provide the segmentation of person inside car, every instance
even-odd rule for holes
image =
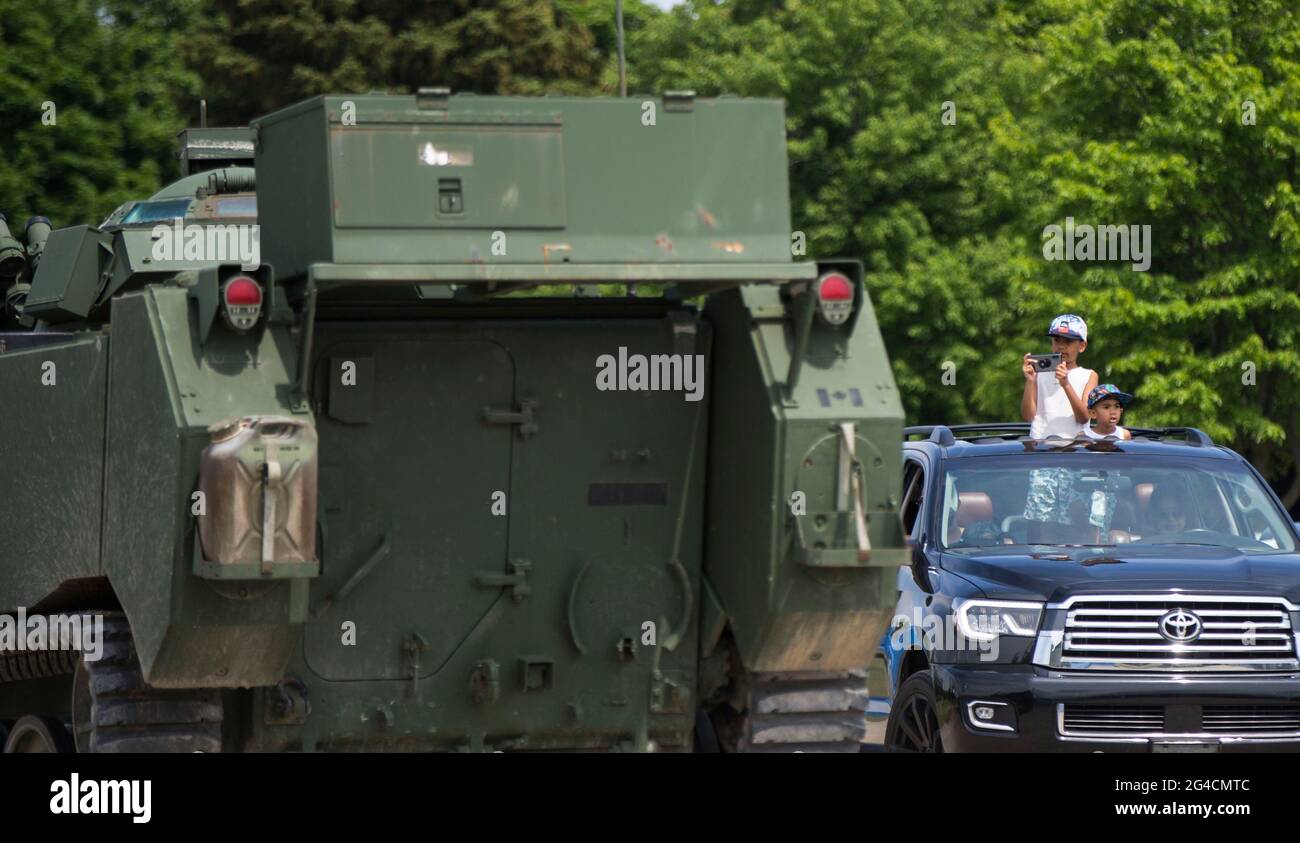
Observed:
[[[962,530],[959,543],[952,546],[969,546],[982,547],[1014,543],[1014,538],[1009,534],[1003,531],[996,521],[987,519],[974,522]]]
[[[1152,494],[1148,509],[1149,519],[1153,532],[1159,534],[1182,533],[1196,526],[1189,521],[1187,510],[1183,502],[1172,488],[1164,485],[1157,487]]]

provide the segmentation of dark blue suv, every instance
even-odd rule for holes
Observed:
[[[913,546],[912,565],[901,570],[898,611],[881,647],[872,712],[878,721],[877,737],[887,749],[923,751],[1219,751],[1300,748],[1300,671],[1295,630],[1300,629],[1300,562],[1295,525],[1274,493],[1248,462],[1195,429],[1132,430],[1133,440],[1029,440],[1025,424],[908,428],[905,438],[903,518]]]

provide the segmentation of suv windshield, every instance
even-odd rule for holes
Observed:
[[[1227,547],[1248,553],[1294,552],[1292,528],[1262,486],[1243,464],[1230,460],[1138,455],[1086,453],[1003,457],[978,457],[949,462],[944,479],[939,536],[943,548],[955,550],[1029,544],[1043,545],[1192,544]]]

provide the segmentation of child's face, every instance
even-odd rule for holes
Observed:
[[[1117,399],[1107,398],[1096,403],[1090,410],[1091,417],[1107,429],[1114,427],[1119,424],[1123,411],[1123,407]]]
[[[1064,362],[1068,365],[1073,365],[1077,363],[1077,356],[1085,349],[1087,345],[1086,341],[1054,336],[1052,338],[1052,352],[1062,354]]]

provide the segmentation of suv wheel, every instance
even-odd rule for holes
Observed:
[[[938,718],[937,699],[934,692],[931,672],[927,670],[915,673],[903,682],[891,707],[885,738],[886,750],[937,753],[943,751]]]

